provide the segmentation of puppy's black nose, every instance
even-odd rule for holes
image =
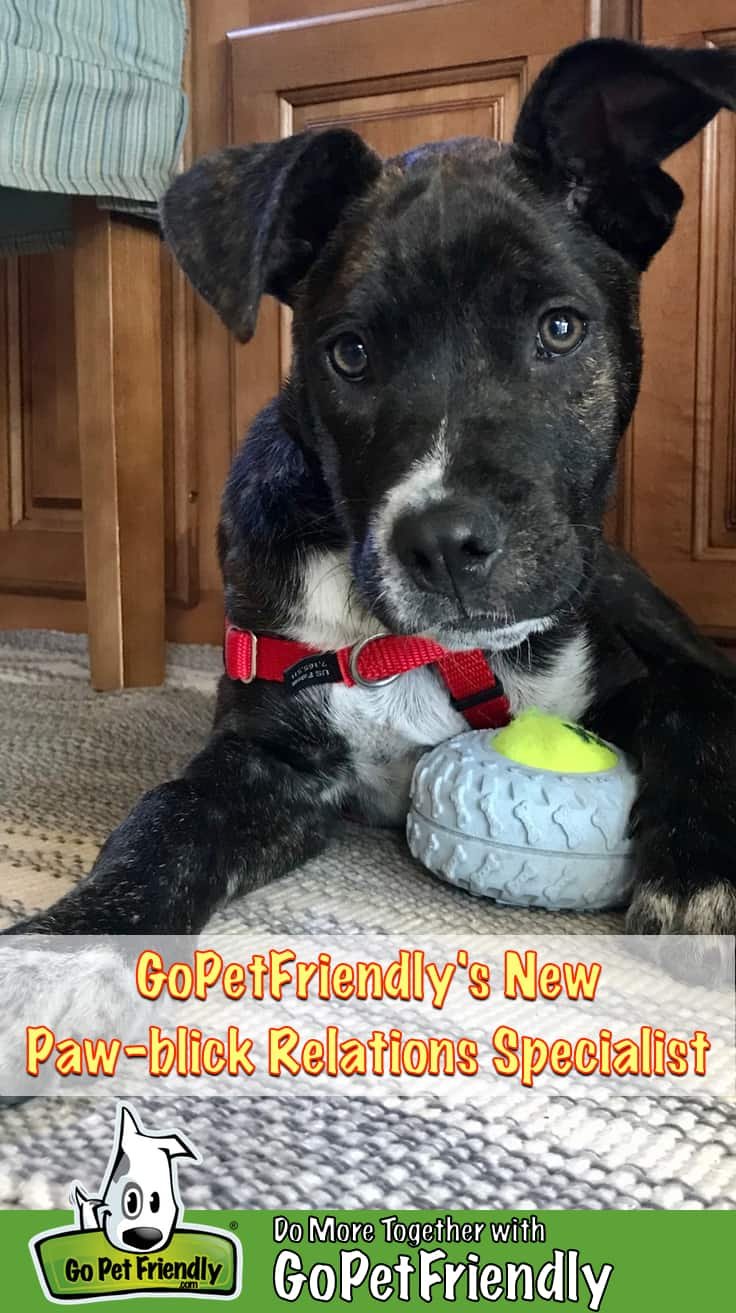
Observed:
[[[396,521],[392,536],[393,550],[419,587],[425,591],[462,596],[464,590],[487,574],[500,549],[499,528],[486,510],[473,504],[444,502],[418,511],[407,512]]]
[[[132,1247],[144,1251],[149,1250],[162,1241],[164,1235],[159,1229],[150,1227],[133,1227],[125,1230],[122,1234],[123,1242]]]

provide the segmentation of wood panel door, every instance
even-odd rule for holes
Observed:
[[[736,642],[736,115],[724,112],[664,166],[682,186],[686,197],[673,234],[644,277],[642,304],[645,362],[641,394],[626,451],[620,521],[623,544],[704,629]],[[642,37],[647,43],[736,47],[736,5],[733,0],[643,0]]]
[[[73,309],[73,252],[64,252],[0,261],[0,588],[78,598],[84,595],[84,578]]]
[[[234,142],[275,139],[308,126],[351,126],[384,156],[427,142],[465,134],[510,138],[524,92],[543,64],[560,48],[585,36],[585,3],[551,6],[544,0],[461,0],[444,4],[399,3],[363,13],[355,12],[230,33],[232,114],[230,139]],[[267,297],[262,304],[256,338],[245,348],[234,347],[235,432],[243,433],[259,409],[277,392],[289,358],[289,316]]]
[[[78,395],[87,375],[94,378],[94,368],[78,367],[75,346],[75,315],[83,319],[89,310],[75,282],[75,246],[63,250],[0,260],[0,625],[35,624],[84,627],[85,582]],[[197,467],[193,428],[192,381],[192,290],[166,250],[161,248],[161,281],[162,393],[164,437],[166,590],[171,605],[191,606],[197,598]],[[124,231],[125,221],[112,220],[113,231]],[[34,603],[53,598],[46,610]]]

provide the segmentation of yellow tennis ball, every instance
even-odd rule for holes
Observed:
[[[561,773],[593,773],[609,770],[617,764],[618,756],[606,743],[587,730],[536,709],[531,709],[522,713],[506,727],[492,737],[492,746],[496,752],[521,765]]]

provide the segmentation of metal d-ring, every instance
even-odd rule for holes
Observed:
[[[351,648],[348,665],[351,676],[356,684],[365,687],[377,687],[387,685],[393,682],[399,677],[399,673],[375,679],[367,679],[360,674],[358,667],[358,659],[366,645],[384,636],[376,633],[360,641]]]

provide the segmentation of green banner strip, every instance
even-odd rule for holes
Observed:
[[[83,1307],[110,1307],[116,1297],[128,1296],[121,1313],[129,1307],[161,1313],[224,1304],[261,1313],[332,1308],[362,1312],[384,1310],[516,1308],[576,1308],[621,1313],[666,1309],[668,1313],[725,1307],[731,1302],[735,1223],[729,1212],[412,1212],[308,1212],[190,1211],[165,1251],[142,1258],[143,1286],[151,1280],[164,1297],[136,1292],[142,1284],[136,1256],[112,1249],[99,1232],[72,1233],[70,1212],[0,1212],[3,1306],[28,1313],[49,1308],[32,1256],[34,1246],[51,1293],[61,1302],[85,1301]],[[54,1228],[67,1228],[67,1235],[37,1238]],[[232,1296],[242,1275],[242,1291]]]

